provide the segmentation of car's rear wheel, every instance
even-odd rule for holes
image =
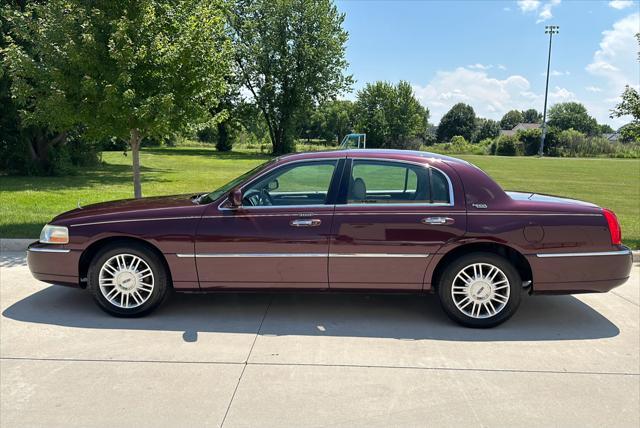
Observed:
[[[438,286],[438,292],[442,306],[447,315],[458,323],[469,327],[482,328],[493,327],[505,321],[513,315],[519,305],[522,289],[522,281],[518,272],[508,260],[496,254],[479,252],[465,255],[455,260],[447,266],[440,279]]]
[[[167,292],[168,284],[168,276],[164,265],[158,256],[143,245],[131,244],[110,246],[105,248],[96,255],[92,261],[88,273],[88,287],[98,305],[111,315],[122,317],[142,316],[154,310],[163,300]]]

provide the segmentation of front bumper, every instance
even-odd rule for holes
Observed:
[[[44,282],[74,287],[79,287],[80,282],[78,270],[81,251],[70,249],[63,245],[56,245],[42,244],[38,242],[34,242],[27,248],[27,262],[32,275],[37,279]]]
[[[596,292],[606,292],[625,283],[629,278],[632,265],[632,253],[627,247],[621,246],[616,251],[610,251],[583,253],[561,253],[554,255],[542,254],[527,256],[533,275],[533,293],[566,294]]]

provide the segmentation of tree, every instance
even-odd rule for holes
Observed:
[[[542,114],[540,113],[535,109],[532,108],[521,112],[523,113],[522,114],[523,123],[540,123],[542,120]]]
[[[353,131],[354,123],[354,102],[347,100],[330,100],[316,107],[311,111],[306,113],[300,123],[300,135],[304,138],[317,138],[325,141],[340,142],[345,135]]]
[[[349,34],[342,28],[344,17],[330,0],[307,1],[303,0],[234,0],[230,21],[236,48],[236,62],[241,80],[252,94],[255,102],[262,112],[267,123],[275,155],[294,150],[294,139],[300,112],[308,111],[314,103],[318,104],[325,100],[333,98],[351,86],[353,77],[342,74],[347,65],[345,57],[345,45]]]
[[[324,114],[326,130],[339,143],[345,135],[353,131],[355,118],[354,117],[354,103],[347,100],[337,100],[326,103],[321,110]]]
[[[33,54],[34,47],[27,41],[18,36],[26,6],[26,0],[7,2],[0,7],[0,130],[0,170],[11,173],[26,174],[52,174],[56,166],[51,158],[56,156],[52,152],[62,150],[67,142],[66,134],[51,131],[45,126],[28,125],[22,121],[20,112],[29,107],[17,104],[11,91],[12,81],[8,67],[9,63],[6,54],[9,43],[19,45],[22,50]]]
[[[549,109],[548,116],[548,122],[549,126],[564,130],[573,129],[587,135],[597,135],[599,131],[597,121],[589,115],[586,109],[582,104],[575,102],[556,103]]]
[[[458,103],[451,108],[442,118],[437,130],[437,139],[441,142],[449,142],[453,136],[457,135],[462,136],[467,140],[471,140],[475,129],[475,113],[472,107],[463,103]]]
[[[387,82],[378,81],[372,84],[368,84],[358,92],[355,107],[358,129],[367,134],[367,146],[374,147],[390,147],[405,148],[408,139],[423,138],[427,130],[429,111],[421,105],[414,95],[411,85],[405,81],[401,81],[395,86]]]
[[[477,143],[487,138],[491,139],[497,137],[500,132],[500,125],[497,121],[489,119],[479,118],[476,121],[476,130],[474,133],[472,142]]]
[[[12,95],[19,105],[25,107],[22,119],[28,125],[46,125],[56,132],[63,133],[81,124],[87,136],[97,140],[110,137],[127,139],[132,150],[134,194],[137,199],[141,196],[139,149],[143,138],[162,138],[193,124],[212,123],[210,109],[216,105],[225,88],[225,75],[229,74],[231,44],[226,34],[221,0],[166,0],[112,1],[52,0],[42,5],[29,5],[24,13],[17,17],[21,21],[7,49],[6,59],[12,80]],[[27,40],[34,48],[35,55],[15,42],[16,38]]]
[[[518,124],[524,122],[523,115],[520,111],[516,110],[511,110],[505,114],[502,118],[500,122],[501,129],[510,130],[514,128]]]
[[[630,115],[632,118],[632,122],[626,125],[620,130],[623,143],[624,142],[640,142],[640,94],[633,88],[627,85],[621,97],[622,99],[620,103],[611,111],[611,118],[620,117]],[[640,43],[640,35],[639,33],[638,38]]]
[[[600,124],[598,125],[599,129],[598,130],[599,134],[607,134],[614,133],[615,131],[610,125],[606,124]]]

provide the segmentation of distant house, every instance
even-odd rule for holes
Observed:
[[[606,133],[602,134],[602,137],[611,142],[618,142],[620,137],[620,133],[619,132],[615,132],[613,133]]]
[[[530,129],[539,129],[542,125],[538,123],[518,123],[513,129],[509,130],[500,130],[500,135],[508,135],[506,136],[514,135],[519,131],[523,130],[522,131]]]

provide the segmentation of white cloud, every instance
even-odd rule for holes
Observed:
[[[609,2],[609,6],[615,9],[621,10],[632,6],[634,2],[630,0],[614,0]]]
[[[504,7],[503,10],[504,11],[508,12],[512,10],[511,9],[510,7]]]
[[[422,104],[429,108],[432,122],[437,124],[443,115],[456,103],[463,102],[471,105],[479,116],[495,119],[499,119],[508,111],[514,109],[522,110],[532,108],[542,110],[544,97],[544,93],[532,92],[529,81],[525,77],[518,75],[512,75],[504,79],[500,79],[489,76],[485,70],[473,70],[464,67],[460,67],[452,71],[439,71],[433,79],[426,85],[413,85],[416,96]],[[575,94],[567,89],[557,86],[549,92],[549,105],[560,102],[577,100]]]
[[[506,70],[507,68],[507,67],[501,64],[499,64],[498,63],[497,68],[501,70]]]
[[[585,90],[589,91],[587,92],[592,92],[596,93],[598,92],[602,92],[602,89],[600,87],[594,86],[589,86],[585,87]]]
[[[598,121],[609,122],[615,127],[625,124],[629,121],[628,117],[609,119],[610,110],[619,102],[619,97],[627,84],[640,90],[640,79],[638,73],[637,53],[638,49],[637,41],[634,35],[640,31],[640,13],[634,13],[614,23],[612,28],[603,32],[599,47],[594,53],[592,62],[586,66],[586,70],[593,76],[593,86],[601,89],[605,97],[599,97],[586,103],[589,110]]]
[[[552,10],[553,7],[558,6],[561,2],[561,0],[549,0],[543,4],[538,0],[521,0],[517,2],[520,9],[523,13],[535,12],[539,14],[536,23],[539,23],[547,20],[553,17]]]
[[[550,76],[558,77],[561,76],[569,76],[571,73],[568,71],[563,71],[553,70],[551,71],[550,72]],[[546,72],[544,72],[540,74],[544,77],[546,76]]]
[[[493,68],[493,64],[485,65],[479,63],[475,63],[477,64],[468,65],[467,67],[471,69],[487,70]]]
[[[520,0],[516,2],[518,6],[522,12],[529,12],[537,10],[540,5],[540,1],[538,0]]]
[[[536,23],[539,23],[547,20],[553,17],[553,15],[551,11],[553,7],[554,7],[560,4],[561,0],[550,0],[549,2],[545,3],[540,12],[538,16],[538,21],[537,19]]]
[[[602,79],[605,83],[609,93],[617,94],[621,93],[625,85],[631,85],[637,88],[639,83],[637,57],[637,41],[634,35],[640,31],[640,13],[634,13],[614,23],[613,28],[602,32],[603,36],[598,49],[594,54],[592,62],[586,66],[586,70],[593,75]]]

